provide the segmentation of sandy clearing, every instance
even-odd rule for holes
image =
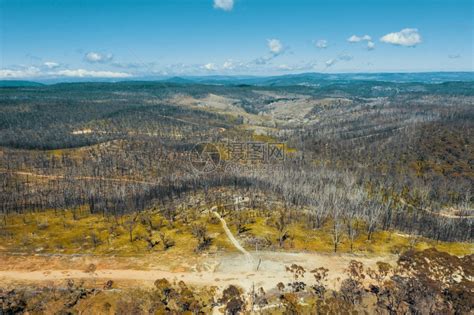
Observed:
[[[214,258],[206,258],[199,268],[194,268],[190,271],[176,272],[166,270],[166,267],[147,270],[123,269],[99,269],[92,273],[88,273],[82,270],[72,269],[42,270],[31,271],[10,269],[6,270],[0,270],[0,286],[17,281],[26,282],[42,282],[61,281],[67,279],[75,279],[94,280],[98,282],[103,282],[107,280],[122,281],[130,281],[145,286],[152,286],[156,279],[165,278],[169,280],[182,280],[187,283],[199,286],[216,286],[223,288],[230,284],[238,285],[247,290],[254,285],[269,290],[275,287],[278,282],[288,283],[291,279],[291,275],[285,271],[285,267],[295,263],[302,266],[308,271],[321,266],[329,268],[328,283],[329,288],[338,288],[345,277],[344,270],[351,260],[355,259],[362,262],[366,266],[373,267],[377,261],[384,261],[394,264],[396,256],[382,257],[366,257],[344,254],[296,253],[272,252],[255,252],[251,255],[255,258],[249,262],[246,256],[239,253],[222,255]],[[310,285],[314,282],[312,275],[308,272],[303,280]]]
[[[108,266],[113,265],[113,258],[107,257],[107,263],[103,264],[100,257],[93,257],[95,265],[100,267],[93,273],[83,271],[88,265],[85,261],[83,270],[73,269],[59,269],[67,264],[67,260],[71,257],[64,257],[66,262],[56,265],[57,269],[51,268],[47,270],[18,270],[7,264],[8,270],[0,270],[0,285],[17,281],[29,282],[58,281],[69,279],[81,279],[99,281],[113,280],[118,281],[138,282],[142,285],[152,286],[155,280],[162,278],[178,281],[182,280],[187,283],[200,286],[216,286],[222,289],[231,284],[237,285],[248,291],[254,286],[262,287],[266,290],[274,289],[279,282],[287,283],[291,281],[291,275],[286,271],[286,267],[295,264],[302,266],[308,271],[320,267],[328,268],[328,288],[338,289],[345,276],[344,272],[350,261],[356,259],[368,267],[374,267],[377,261],[382,261],[394,264],[397,256],[368,257],[346,254],[296,253],[283,252],[257,251],[251,253],[244,249],[229,229],[226,222],[219,214],[215,205],[210,210],[221,222],[223,228],[229,240],[240,253],[222,253],[213,257],[203,257],[201,261],[191,265],[185,260],[180,263],[180,267],[170,270],[170,262],[162,264],[146,270],[132,269],[118,269],[100,268],[101,265]],[[307,273],[305,281],[310,286],[313,282],[312,275]],[[50,257],[35,257],[36,265],[43,265],[38,263],[38,259],[47,261]],[[7,266],[0,264],[3,268]]]
[[[194,108],[204,108],[224,113],[227,112],[233,114],[244,114],[246,113],[244,109],[238,106],[239,100],[234,99],[223,96],[210,93],[206,97],[200,98],[195,98],[191,96],[187,95],[176,95],[167,100],[172,103],[180,106],[184,106]]]

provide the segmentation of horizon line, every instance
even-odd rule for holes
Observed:
[[[265,75],[251,74],[198,74],[190,74],[150,75],[140,75],[123,78],[103,77],[92,77],[88,76],[80,77],[63,77],[65,76],[48,77],[0,78],[0,81],[17,81],[42,82],[55,81],[63,83],[79,81],[102,82],[112,82],[145,81],[157,81],[175,78],[214,78],[218,77],[237,78],[273,78],[290,76],[309,75],[313,74],[326,76],[335,75],[353,75],[402,74],[452,74],[459,74],[463,73],[468,74],[474,74],[474,70],[450,71],[435,70],[431,71],[388,71],[352,72],[348,71],[334,72],[298,72],[282,74],[269,74]]]

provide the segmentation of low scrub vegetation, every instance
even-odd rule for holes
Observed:
[[[379,262],[375,268],[368,268],[356,260],[351,261],[345,270],[345,278],[338,289],[328,288],[327,269],[323,266],[309,270],[294,264],[286,268],[292,279],[289,283],[278,282],[271,290],[255,287],[247,292],[236,286],[230,285],[220,290],[216,287],[197,288],[186,284],[182,281],[172,281],[165,279],[157,279],[152,289],[119,288],[111,281],[107,281],[100,287],[69,280],[57,287],[19,287],[14,290],[0,288],[0,310],[4,313],[45,313],[122,314],[175,313],[186,314],[208,314],[214,310],[229,314],[259,313],[264,314],[351,313],[365,312],[383,314],[420,314],[424,313],[465,314],[469,313],[474,302],[471,295],[466,293],[472,291],[472,278],[474,274],[472,255],[460,258],[431,249],[423,251],[410,250],[402,254],[395,265]]]

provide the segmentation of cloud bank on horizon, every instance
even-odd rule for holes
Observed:
[[[454,26],[464,22],[472,30],[472,22],[459,5],[455,6],[447,0],[441,2],[439,8],[428,7],[433,12],[425,14],[423,23],[416,14],[410,15],[408,9],[417,6],[412,2],[387,0],[386,5],[405,13],[403,21],[387,23],[379,13],[385,12],[384,4],[371,8],[372,12],[365,12],[354,5],[348,5],[354,14],[341,21],[334,17],[340,15],[340,0],[335,0],[333,5],[326,4],[324,14],[316,18],[322,0],[295,4],[303,0],[283,1],[280,6],[268,7],[258,1],[210,0],[208,6],[201,2],[187,4],[190,14],[182,12],[183,6],[167,0],[160,5],[154,3],[144,10],[136,10],[132,1],[124,0],[124,10],[135,12],[136,18],[129,16],[135,24],[129,24],[116,11],[108,10],[106,21],[101,14],[94,15],[94,4],[86,2],[85,9],[97,23],[89,24],[81,20],[81,8],[65,3],[63,7],[54,6],[58,12],[78,12],[61,28],[57,27],[60,23],[57,12],[51,12],[54,0],[37,0],[44,5],[36,8],[32,1],[30,7],[15,6],[14,1],[6,0],[4,9],[7,14],[4,23],[3,53],[0,66],[0,79],[97,78],[108,78],[112,79],[185,75],[224,74],[228,75],[249,74],[265,75],[315,71],[324,72],[336,72],[457,71],[472,71],[472,49],[468,32],[460,32],[454,27],[450,29],[439,26],[439,15]],[[43,41],[23,40],[29,33],[16,26],[22,21],[26,24],[39,18],[35,13],[44,9],[44,18],[38,26]],[[107,6],[114,7],[113,3],[105,0]],[[147,23],[156,28],[144,27]]]

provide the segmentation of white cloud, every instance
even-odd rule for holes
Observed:
[[[203,68],[206,70],[210,71],[214,71],[218,70],[218,66],[216,64],[212,63],[208,63],[208,64],[203,65]]]
[[[361,36],[353,35],[347,39],[348,42],[353,43],[364,41],[371,41],[371,36],[367,35],[365,35]]]
[[[333,66],[336,62],[336,60],[334,59],[330,59],[325,62],[326,66],[326,67],[330,67]]]
[[[104,71],[97,71],[81,69],[77,69],[73,70],[63,70],[55,72],[49,73],[50,74],[54,76],[55,75],[69,77],[77,77],[81,78],[85,77],[100,78],[124,78],[131,77],[131,75],[127,73],[122,72]]]
[[[295,64],[291,65],[285,64],[281,64],[275,67],[275,70],[288,71],[310,71],[315,69],[316,67],[316,62],[314,61],[312,62],[311,62],[300,64]]]
[[[417,29],[413,28],[405,28],[399,32],[395,32],[387,34],[380,38],[380,41],[386,43],[403,46],[412,47],[422,42],[421,37]]]
[[[82,78],[86,77],[97,78],[122,78],[131,77],[131,75],[127,73],[122,72],[102,71],[97,71],[81,69],[77,69],[73,70],[69,69],[57,71],[42,71],[36,67],[27,67],[29,68],[17,69],[0,69],[0,78],[18,79],[25,78],[36,78],[59,77],[73,77]]]
[[[453,59],[457,59],[461,58],[461,55],[459,54],[452,54],[448,55],[448,58]]]
[[[327,68],[332,66],[341,61],[343,61],[347,62],[352,60],[353,58],[353,56],[345,52],[341,52],[336,58],[332,58],[326,61],[325,64]]]
[[[235,69],[235,65],[233,61],[229,60],[227,61],[225,61],[222,67],[223,67],[223,69],[227,70],[231,70]]]
[[[20,78],[28,78],[37,76],[40,74],[40,70],[38,68],[34,67],[31,67],[27,68],[18,70],[8,69],[0,69],[0,77],[1,79]]]
[[[249,62],[244,62],[236,60],[228,59],[222,63],[217,63],[211,62],[204,64],[186,64],[182,63],[166,65],[164,67],[159,73],[161,75],[200,75],[212,73],[226,73],[233,72],[233,73],[246,71],[254,64],[253,61]]]
[[[268,55],[259,57],[248,63],[251,64],[260,65],[264,65],[268,63],[277,57],[285,53],[286,49],[283,44],[279,39],[267,39],[267,45],[269,50],[269,54]]]
[[[368,41],[367,44],[367,48],[368,50],[372,50],[375,49],[375,45],[374,42],[370,41]]]
[[[85,60],[92,63],[103,63],[111,61],[113,59],[113,55],[109,53],[108,54],[104,54],[96,52],[88,52],[85,56]]]
[[[47,61],[43,63],[43,65],[50,69],[56,68],[60,66],[58,63],[50,61]]]
[[[268,47],[271,53],[275,55],[281,54],[282,53],[284,49],[283,45],[280,40],[276,39],[268,39],[267,42]]]
[[[290,71],[294,69],[293,67],[285,64],[280,64],[282,65],[278,65],[277,68],[277,69],[286,71]]]
[[[353,35],[347,39],[347,41],[353,43],[362,41],[361,40],[361,38],[355,35]]]
[[[233,9],[234,1],[235,0],[214,0],[214,8],[217,9],[221,9],[225,11],[230,11]]]
[[[318,40],[315,45],[316,45],[317,48],[323,49],[328,47],[328,43],[327,40],[321,39],[322,40]]]
[[[141,63],[137,62],[114,62],[110,64],[114,67],[124,69],[142,69],[147,70],[151,72],[153,72],[153,69],[156,65],[156,63],[152,62]]]

